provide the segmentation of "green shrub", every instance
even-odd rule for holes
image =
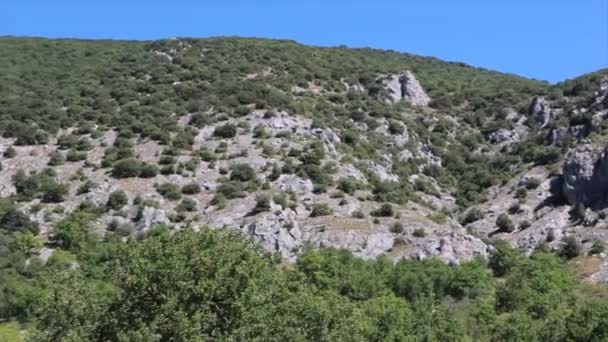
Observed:
[[[595,255],[603,253],[605,250],[605,246],[603,241],[598,239],[595,239],[593,243],[589,252],[590,255]]]
[[[90,191],[98,186],[95,182],[88,180],[87,180],[77,189],[76,194],[77,195],[81,195],[87,193],[91,192]]]
[[[49,156],[49,160],[48,165],[51,166],[55,166],[62,165],[65,161],[66,159],[62,152],[57,151],[53,151]]]
[[[389,120],[388,130],[390,134],[396,135],[398,134],[402,134],[406,131],[405,130],[402,124],[394,120]]]
[[[156,189],[159,194],[168,200],[177,200],[181,198],[181,190],[179,186],[175,184],[171,183],[162,183],[164,184],[159,185]]]
[[[404,228],[402,224],[399,222],[395,222],[390,228],[390,232],[394,234],[401,234],[404,232]]]
[[[182,193],[188,195],[192,195],[197,194],[201,192],[201,188],[199,184],[197,183],[194,182],[183,185],[181,191]]]
[[[559,252],[560,256],[561,256],[567,259],[571,259],[576,257],[580,255],[582,251],[582,247],[578,241],[575,237],[570,235],[571,236],[565,236],[562,240],[562,246]]]
[[[236,136],[237,132],[237,128],[235,125],[229,124],[224,124],[226,125],[219,126],[214,129],[213,136],[223,138],[232,138]]]
[[[333,210],[328,204],[324,203],[318,203],[313,205],[313,208],[310,215],[312,217],[324,216],[331,215],[333,214]]]
[[[140,171],[138,176],[142,178],[152,178],[157,176],[159,172],[158,167],[155,165],[148,164],[144,164],[142,165],[141,166]]]
[[[518,188],[515,194],[515,198],[516,198],[520,200],[525,200],[528,194],[527,189],[525,188]]]
[[[117,190],[110,193],[106,206],[108,209],[115,210],[120,210],[123,206],[128,204],[128,197],[126,193],[121,190]]]
[[[417,228],[413,230],[412,235],[415,237],[419,238],[424,237],[426,236],[426,232],[424,228]]]
[[[345,193],[350,194],[348,195],[353,195],[355,191],[360,189],[361,185],[357,179],[353,177],[349,177],[347,178],[341,178],[338,182],[337,188]]]
[[[66,160],[69,162],[75,162],[82,161],[87,159],[87,155],[86,152],[82,152],[74,150],[69,150],[67,154],[66,155]]]
[[[264,195],[258,195],[256,198],[256,205],[254,209],[254,213],[258,213],[265,212],[270,210],[271,206],[270,198],[268,196]]]
[[[16,150],[13,146],[9,146],[5,151],[4,150],[3,157],[8,158],[8,159],[13,158],[17,155],[17,151]]]
[[[246,182],[254,180],[256,179],[255,171],[252,167],[247,164],[237,164],[231,167],[230,181],[235,181]]]
[[[190,198],[186,197],[181,202],[175,209],[179,212],[195,212],[197,208],[196,209],[197,204],[196,201]]]
[[[513,223],[507,214],[503,213],[497,217],[496,224],[497,227],[500,232],[509,233],[513,232],[515,228]]]
[[[388,203],[384,203],[381,207],[377,209],[370,212],[370,215],[376,217],[390,217],[394,216],[394,210],[392,205]]]
[[[462,220],[461,225],[466,225],[477,221],[483,219],[484,216],[480,209],[476,207],[472,207],[474,208],[469,209],[466,214]]]
[[[128,158],[130,159],[123,159],[115,162],[111,171],[111,175],[116,178],[130,178],[137,177],[140,175],[142,168],[142,163],[138,160]]]
[[[39,189],[41,201],[45,203],[59,203],[64,201],[64,197],[69,193],[69,189],[67,185],[59,183],[50,178],[44,177],[40,179]]]
[[[521,222],[520,223],[519,228],[520,230],[524,230],[530,227],[531,225],[531,223],[529,221],[525,220]]]

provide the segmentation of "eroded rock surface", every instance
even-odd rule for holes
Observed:
[[[386,88],[388,96],[386,101],[390,103],[396,103],[402,101],[406,101],[414,105],[421,106],[428,106],[431,100],[412,72],[406,71],[401,74],[395,74],[386,76],[382,81]]]

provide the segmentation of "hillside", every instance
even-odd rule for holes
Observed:
[[[290,41],[236,38],[178,39],[149,42],[55,40],[0,37],[0,224],[4,301],[0,305],[0,317],[28,323],[36,316],[41,341],[57,326],[38,310],[50,302],[22,299],[49,288],[46,277],[81,277],[83,302],[94,286],[107,286],[109,304],[101,304],[95,314],[106,315],[120,302],[114,294],[130,288],[114,266],[121,259],[126,273],[142,274],[125,260],[132,246],[142,260],[159,257],[191,269],[194,264],[175,260],[195,246],[219,250],[217,256],[200,255],[202,263],[231,262],[240,247],[254,267],[277,270],[272,281],[256,273],[247,274],[254,287],[260,282],[278,282],[266,295],[271,297],[299,285],[304,296],[348,302],[351,318],[377,308],[358,301],[388,300],[372,305],[439,305],[458,316],[449,335],[424,335],[443,340],[458,338],[501,340],[511,332],[496,328],[504,321],[532,322],[536,338],[548,338],[547,328],[558,315],[584,315],[587,307],[520,301],[520,296],[540,297],[540,293],[590,300],[605,293],[604,283],[608,278],[608,262],[603,253],[608,219],[605,194],[608,186],[604,152],[608,109],[608,69],[555,85],[431,58],[381,50],[309,47]],[[116,308],[131,325],[144,324],[136,337],[114,323],[74,333],[76,338],[98,340],[153,340],[153,330],[165,341],[175,330],[139,322],[130,315],[146,306]],[[184,322],[183,331],[204,331],[208,339],[247,339],[268,334],[241,324],[196,327]],[[535,274],[541,265],[548,265],[549,288],[506,290],[501,283],[515,284]],[[484,331],[471,328],[483,307],[495,316]],[[335,284],[337,278],[350,276],[378,278],[375,284]],[[186,244],[165,255],[146,254],[145,247],[168,248],[172,241]],[[421,338],[424,322],[402,317],[418,333],[392,339]],[[244,301],[240,314],[255,322],[255,302]],[[325,335],[285,331],[275,336],[301,336],[302,341]],[[158,274],[159,283],[175,277],[190,281],[193,274]],[[343,321],[330,340],[342,339],[348,325]],[[395,276],[427,283],[403,290],[406,281]],[[360,331],[361,341],[378,334]],[[553,338],[566,341],[573,330]],[[104,329],[120,334],[100,337]],[[191,340],[194,333],[174,340]],[[255,246],[240,240],[251,237]],[[292,277],[305,279],[295,286]],[[214,239],[229,239],[226,246]],[[579,264],[575,275],[569,269]]]

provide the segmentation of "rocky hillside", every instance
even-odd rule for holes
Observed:
[[[490,255],[493,239],[505,240],[529,253],[541,247],[560,250],[573,245],[578,252],[599,252],[606,235],[607,216],[604,212],[608,182],[603,141],[604,119],[608,112],[608,72],[600,72],[555,85],[435,59],[379,50],[305,47],[294,42],[232,38],[167,40],[151,42],[81,41],[0,38],[0,123],[2,226],[8,231],[29,231],[44,243],[36,252],[44,261],[67,239],[55,229],[66,216],[77,211],[90,213],[89,228],[101,234],[110,230],[124,236],[143,236],[155,226],[238,229],[291,261],[308,246],[346,248],[361,256],[423,259],[435,256],[449,263]]]

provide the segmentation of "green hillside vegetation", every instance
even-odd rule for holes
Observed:
[[[289,41],[231,38],[165,40],[152,42],[95,41],[1,38],[0,43],[0,135],[17,138],[16,144],[43,144],[60,129],[77,125],[82,135],[90,132],[95,123],[97,132],[114,128],[128,137],[134,134],[180,148],[191,147],[192,132],[177,125],[178,118],[189,113],[192,125],[199,128],[216,121],[244,115],[254,108],[285,111],[313,118],[316,125],[335,128],[345,140],[340,148],[360,159],[380,159],[384,153],[395,153],[373,132],[367,133],[369,144],[357,144],[357,134],[351,120],[363,122],[373,129],[383,117],[391,120],[391,133],[402,131],[401,121],[421,141],[429,141],[435,154],[446,160],[444,171],[434,175],[442,185],[453,191],[461,205],[466,206],[483,200],[482,190],[509,177],[519,161],[547,161],[544,150],[521,150],[519,155],[491,157],[477,151],[476,146],[484,143],[478,129],[492,130],[508,124],[501,117],[504,107],[525,108],[531,96],[546,92],[549,84],[468,66],[461,63],[448,63],[435,59],[382,50],[308,47]],[[375,82],[378,75],[403,71],[412,70],[433,99],[431,107],[457,118],[459,127],[447,120],[434,124],[426,119],[428,114],[404,104],[390,106],[378,99],[383,89]],[[395,171],[405,180],[412,172],[412,165],[395,164]],[[293,87],[307,88],[311,85],[325,90],[318,94],[292,92]],[[404,193],[411,193],[411,188],[404,180],[400,186]],[[348,90],[346,86],[363,86],[364,92]]]
[[[185,230],[173,233],[162,227],[150,232],[145,239],[123,242],[111,232],[102,239],[86,228],[94,214],[82,212],[71,215],[55,226],[57,250],[45,266],[29,256],[22,233],[3,230],[0,318],[14,320],[26,331],[30,341],[200,341],[206,340],[313,341],[357,341],[388,340],[475,341],[518,340],[586,341],[607,339],[608,307],[604,289],[578,283],[563,262],[556,256],[540,251],[528,258],[503,244],[498,244],[496,252],[488,263],[478,259],[453,267],[436,260],[392,262],[384,259],[368,261],[354,257],[347,251],[327,249],[303,253],[294,266],[285,266],[279,258],[266,253],[254,243],[231,231]],[[11,337],[16,329],[5,326],[0,332]]]
[[[519,172],[539,164],[555,169],[574,138],[557,147],[546,139],[552,129],[590,125],[590,114],[577,109],[591,104],[606,69],[555,85],[432,58],[382,50],[309,47],[290,41],[239,38],[179,39],[149,42],[60,40],[0,37],[0,135],[16,141],[1,152],[4,162],[49,158],[36,170],[23,170],[23,162],[10,165],[15,194],[0,197],[0,341],[372,341],[608,341],[608,303],[606,287],[581,280],[571,269],[585,262],[582,246],[572,235],[565,238],[562,249],[550,253],[542,243],[529,258],[501,241],[482,240],[494,248],[489,258],[448,265],[437,259],[416,260],[362,259],[345,250],[307,248],[292,264],[233,230],[192,229],[195,216],[220,213],[232,203],[252,198],[250,216],[265,215],[265,219],[290,208],[314,222],[355,220],[391,232],[395,249],[410,236],[418,242],[440,236],[423,222],[409,228],[405,211],[443,228],[466,230],[454,221],[479,222],[486,212],[472,205],[484,202],[487,188],[507,183]],[[542,94],[565,112],[544,129],[529,121],[525,138],[503,153],[488,141],[489,134],[516,124],[506,116],[510,109],[524,116],[533,97]],[[306,134],[323,127],[337,134],[335,158],[316,137],[290,141],[296,129],[271,133],[280,144],[270,145],[270,129],[240,119],[258,108],[266,121],[283,112],[306,118]],[[402,102],[390,105],[381,100],[386,92],[377,77],[411,70],[433,100],[427,109]],[[508,234],[529,228],[510,211],[497,214],[495,232]],[[305,182],[305,195],[270,185],[284,174]],[[145,210],[159,209],[151,215],[167,216],[167,225],[141,228],[138,224]],[[543,180],[534,179],[508,196],[522,201],[534,195]],[[388,160],[392,177],[381,178],[367,163]],[[455,197],[456,206],[437,207],[423,196]],[[57,150],[32,149],[26,160],[23,145],[42,145],[57,137]],[[430,162],[415,152],[410,160],[399,155],[422,148],[442,164]],[[195,144],[196,135],[208,127],[210,146]],[[128,190],[146,185],[153,185],[150,198]],[[240,139],[253,147],[236,149],[231,142]],[[348,164],[354,172],[338,174],[339,164]],[[599,254],[605,248],[599,239],[590,253]],[[592,139],[607,133],[603,126],[590,133]],[[143,153],[140,143],[159,142]],[[286,230],[293,228],[292,221],[280,219]],[[398,146],[391,138],[402,135],[405,142]],[[110,189],[101,202],[95,194]],[[218,179],[199,181],[214,172]],[[110,143],[105,133],[115,133],[116,139]],[[354,201],[362,207],[348,213]],[[374,130],[386,124],[386,133]],[[256,158],[268,164],[247,162]]]

